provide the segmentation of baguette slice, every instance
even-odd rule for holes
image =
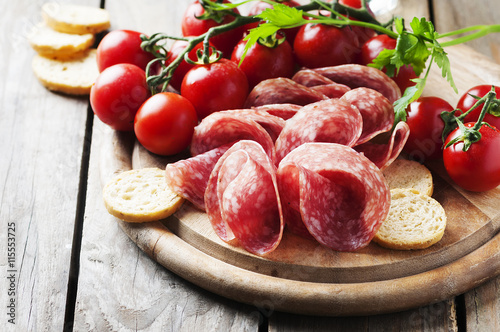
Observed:
[[[391,204],[389,214],[379,230],[373,239],[373,241],[384,247],[391,249],[406,250],[425,249],[441,240],[445,231],[446,223],[446,215],[444,209],[439,202],[429,196],[412,189],[391,189]]]
[[[120,219],[128,222],[137,223],[156,221],[166,218],[177,211],[185,200],[173,192],[166,183],[164,170],[157,168],[144,168],[142,169],[136,169],[120,173],[108,182],[103,189],[103,198],[105,206],[110,214]]]
[[[82,52],[90,48],[93,44],[95,39],[94,35],[89,33],[80,35],[76,34],[71,34],[59,32],[42,23],[34,28],[28,37],[28,40],[33,49],[39,54],[46,57],[66,58]]]
[[[416,161],[404,159],[396,159],[393,163],[383,170],[383,174],[387,182],[390,189],[414,189],[425,195],[431,196],[433,193],[433,179],[431,173],[427,167]]]
[[[71,4],[54,2],[47,2],[42,7],[42,16],[47,25],[57,31],[65,33],[76,34],[84,34],[88,33],[95,34],[104,31],[110,27],[110,17],[109,12],[104,9],[95,7]]]
[[[99,73],[96,61],[96,49],[89,49],[81,55],[66,59],[61,59],[44,57],[38,54],[35,55],[32,62],[32,67],[35,75],[39,80],[47,89],[71,95],[88,95],[92,86],[96,79]]]

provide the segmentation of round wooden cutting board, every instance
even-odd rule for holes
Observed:
[[[336,252],[311,241],[286,232],[277,250],[264,257],[252,255],[234,244],[226,244],[216,236],[205,213],[198,211],[187,201],[176,214],[167,219],[152,223],[134,224],[118,221],[121,227],[138,246],[160,264],[189,281],[217,294],[242,302],[275,310],[302,314],[335,316],[376,314],[403,310],[444,300],[467,291],[500,274],[500,234],[500,213],[496,205],[500,202],[500,187],[486,193],[470,193],[459,189],[450,182],[439,162],[426,165],[432,170],[435,187],[433,197],[443,205],[448,221],[444,237],[439,243],[425,250],[401,251],[385,249],[373,243],[359,251],[350,253]],[[114,174],[133,168],[156,167],[164,168],[166,164],[176,160],[156,156],[148,152],[138,144],[132,134],[104,130],[104,139],[101,154],[101,180],[104,185]],[[464,46],[459,46],[448,49],[455,80],[460,93],[477,84],[500,84],[500,68],[481,55]],[[459,97],[439,75],[439,70],[435,68],[428,80],[426,94],[440,96],[454,105]]]

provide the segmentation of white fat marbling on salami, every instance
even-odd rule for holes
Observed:
[[[358,145],[368,141],[379,134],[390,130],[394,122],[394,109],[392,104],[379,92],[369,88],[360,87],[362,88],[356,88],[345,93],[341,98],[357,108],[359,111],[363,119],[363,130],[359,140],[355,143]]]
[[[344,65],[334,66],[313,69],[316,73],[320,74],[337,83],[344,84],[353,89],[360,87],[367,87],[378,91],[388,99],[392,104],[401,97],[401,92],[398,86],[393,80],[380,70],[372,67],[354,64],[348,64]]]
[[[399,122],[395,127],[387,143],[383,144],[368,142],[354,147],[355,150],[363,154],[382,170],[389,166],[400,154],[408,138],[410,131],[409,127],[406,122]]]
[[[278,168],[277,177],[283,204],[283,214],[287,215],[289,207],[299,206],[300,214],[303,223],[311,235],[319,242],[332,249],[342,251],[355,251],[367,245],[371,240],[388,214],[390,203],[390,196],[389,189],[381,172],[371,161],[350,147],[333,143],[306,143],[289,153],[281,162]],[[291,190],[296,191],[298,186],[299,195],[295,192],[287,193],[283,190]],[[299,183],[291,185],[289,181],[295,181]]]
[[[307,142],[324,142],[337,143],[350,146],[354,145],[360,136],[362,131],[362,118],[358,110],[350,104],[342,100],[336,99],[329,99],[304,106],[294,117],[288,120],[276,142],[276,156],[278,164],[290,151]]]
[[[281,240],[284,224],[277,184],[275,167],[265,152],[259,144],[253,141],[240,141],[235,144],[219,159],[210,177],[205,195],[207,214],[214,230],[221,239],[228,242],[235,239],[249,252],[259,255],[263,255],[275,249]]]
[[[275,78],[262,81],[254,87],[248,96],[244,107],[249,108],[272,104],[287,104],[306,105],[321,100],[328,99],[328,97],[319,92],[315,91],[288,78]]]
[[[165,172],[166,180],[167,184],[175,193],[191,202],[194,206],[201,210],[205,210],[204,195],[210,175],[217,161],[231,145],[224,145],[193,157],[173,163],[167,164]]]
[[[270,135],[263,126],[256,122],[254,118],[247,118],[244,113],[239,114],[235,111],[223,111],[213,113],[203,119],[197,127],[195,127],[190,149],[191,155],[195,156],[220,146],[237,142],[241,140],[253,140],[259,143],[270,157],[273,161],[275,157],[274,143]],[[282,122],[278,117],[274,117],[275,120]]]

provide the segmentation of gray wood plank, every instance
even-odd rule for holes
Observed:
[[[50,92],[40,85],[31,70],[31,62],[34,52],[28,44],[26,37],[31,28],[41,20],[40,8],[43,2],[22,0],[2,4],[3,13],[1,22],[0,77],[0,221],[1,225],[0,238],[0,290],[0,304],[4,309],[13,302],[16,309],[8,310],[14,317],[6,316],[7,308],[2,310],[2,318],[0,324],[10,330],[23,331],[59,331],[63,329],[67,290],[70,274],[69,270],[78,193],[80,168],[83,151],[88,102],[86,98],[75,98]],[[15,260],[7,260],[7,241],[15,243]],[[98,1],[79,1],[79,3],[98,4]],[[15,231],[8,232],[8,225],[14,225]],[[7,321],[15,317],[15,325]]]
[[[441,32],[451,31],[457,29],[469,26],[481,24],[499,24],[498,15],[498,1],[494,0],[469,1],[463,0],[440,0],[434,2],[436,25],[437,29]],[[495,331],[500,329],[500,318],[499,314],[500,302],[500,298],[498,290],[500,278],[496,278],[469,292],[464,295],[465,309],[464,318],[467,330],[474,331]],[[474,41],[468,42],[467,45],[488,56],[500,63],[500,33],[495,33]]]
[[[442,33],[475,25],[492,24],[499,24],[498,13],[499,4],[497,0],[482,0],[478,1],[456,0],[433,0],[435,24],[438,31]],[[500,62],[500,33],[495,33],[473,41],[466,43],[466,45],[471,47],[480,52]]]
[[[261,316],[256,308],[244,305],[216,296],[185,281],[158,264],[139,249],[120,228],[116,220],[108,214],[102,202],[99,166],[101,141],[104,133],[110,129],[104,125],[96,118],[94,124],[87,197],[80,263],[80,272],[74,324],[74,330],[83,331],[121,330],[160,331],[191,331],[198,330],[202,327],[210,330],[231,331],[258,331]],[[191,1],[165,1],[161,3],[154,1],[108,1],[105,6],[111,13],[112,29],[126,28],[143,32],[149,34],[160,31],[175,35],[180,35],[180,14]]]

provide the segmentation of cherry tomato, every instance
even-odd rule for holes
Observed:
[[[205,65],[198,65],[191,69],[184,77],[181,87],[181,94],[194,104],[199,120],[216,111],[242,108],[249,92],[249,88],[247,79],[243,71],[232,61],[225,59],[221,59],[217,62]]]
[[[361,44],[365,43],[368,40],[376,35],[376,32],[372,29],[356,26],[351,26],[351,27],[358,37]],[[338,0],[339,4],[350,7],[358,9],[362,8],[362,4],[361,0]],[[371,16],[375,16],[373,12],[370,8],[368,2],[367,5],[367,9]]]
[[[269,47],[256,43],[248,50],[244,59],[239,68],[246,74],[250,89],[263,80],[271,78],[282,77],[291,77],[294,72],[294,61],[292,48],[288,42],[285,40],[275,47]],[[231,56],[231,60],[239,64],[247,42],[242,39],[236,46]]]
[[[141,43],[140,32],[129,30],[115,30],[110,32],[102,39],[97,48],[96,59],[99,71],[101,72],[106,68],[119,63],[126,63],[133,64],[144,70],[149,62],[155,58],[151,53],[145,51],[140,47]]]
[[[196,65],[188,63],[184,59],[179,65],[174,72],[172,78],[169,83],[173,87],[178,90],[180,90],[183,78],[187,72]],[[172,45],[169,51],[165,65],[167,66],[175,60],[179,55],[187,46],[189,42],[182,40],[176,40]],[[197,50],[203,50],[203,42],[199,42],[193,49],[189,51],[188,56],[193,62],[197,60]],[[210,42],[210,46],[213,46]]]
[[[477,101],[477,100],[470,95],[481,97],[485,96],[491,89],[491,85],[480,85],[469,89],[466,93],[462,95],[456,107],[464,112],[464,113],[472,107]],[[483,108],[484,104],[474,110],[463,119],[463,122],[473,122],[477,121],[481,112]],[[500,117],[495,116],[491,114],[487,113],[484,118],[483,121],[488,123],[496,128],[500,128]],[[495,91],[497,95],[497,99],[500,99],[500,87],[495,86]]]
[[[273,8],[272,4],[262,1],[258,1],[248,10],[248,16],[252,16],[257,15],[263,12],[264,10]],[[283,29],[282,31],[285,35],[288,42],[292,45],[295,37],[300,27],[295,27],[297,28]],[[287,0],[280,2],[280,3],[289,7],[296,7],[301,5],[297,1],[291,0]],[[258,26],[260,22],[256,22],[245,25],[245,31],[247,31]]]
[[[470,191],[479,192],[487,191],[496,188],[500,183],[500,145],[500,131],[483,124],[479,130],[481,134],[481,139],[477,142],[472,144],[466,152],[462,151],[464,143],[459,141],[444,149],[443,154],[444,166],[451,179],[462,188]],[[456,128],[447,138],[445,144],[462,134],[460,128]],[[475,123],[466,123],[465,126],[469,128],[473,127]]]
[[[91,89],[90,96],[90,102],[94,113],[100,120],[116,130],[125,131],[129,131],[133,130],[133,124],[135,115],[142,104],[150,95],[150,91],[146,82],[146,73],[140,68],[131,64],[117,64],[107,68],[101,73],[100,73]]]
[[[439,115],[444,111],[448,112],[453,111],[453,107],[446,101],[437,97],[430,96],[428,97],[422,97],[410,104],[407,109],[407,123],[410,129],[410,133],[404,148],[405,152],[409,153],[412,158],[422,162],[426,160],[438,159],[442,157],[442,132],[444,128],[444,122]]]
[[[373,61],[379,54],[382,50],[387,49],[394,49],[396,46],[396,40],[386,35],[378,35],[365,42],[361,49],[361,64],[366,65],[373,62]],[[405,65],[400,68],[398,73],[392,78],[403,92],[405,91],[407,87],[413,86],[417,83],[411,81],[411,79],[418,78],[413,69],[410,65]],[[385,67],[382,71],[386,72]]]
[[[150,152],[160,155],[174,155],[181,152],[189,146],[193,135],[194,129],[198,122],[196,112],[193,105],[185,98],[178,94],[170,92],[162,92],[154,95],[145,101],[136,114],[134,124],[134,130],[138,141]]]
[[[302,66],[309,68],[314,68],[339,65],[351,63],[355,63],[360,52],[360,44],[356,35],[350,27],[345,27],[341,28],[320,24],[306,24],[300,28],[295,38],[293,47],[298,63]]]
[[[234,21],[235,17],[231,15],[226,15],[221,23],[217,23],[214,19],[206,19],[204,20],[196,18],[202,15],[205,11],[201,4],[197,0],[190,5],[188,7],[182,19],[181,26],[183,36],[198,36],[206,32],[211,28],[216,26],[225,24]],[[225,57],[230,57],[232,50],[242,37],[244,32],[243,28],[239,27],[215,36],[210,39],[210,40],[216,48],[222,52]],[[240,13],[236,8],[232,10],[236,13]],[[227,0],[224,0],[223,3],[231,3]]]

